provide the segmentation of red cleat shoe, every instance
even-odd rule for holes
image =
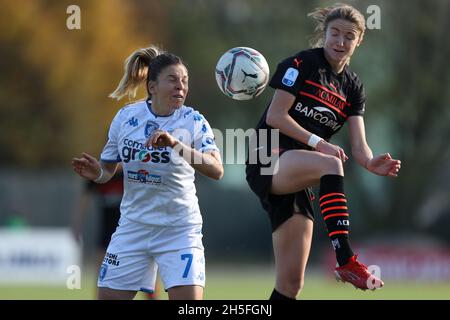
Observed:
[[[369,272],[367,266],[357,261],[357,255],[353,255],[349,260],[348,263],[340,267],[336,267],[335,271],[336,279],[343,282],[348,282],[354,285],[356,289],[367,290],[367,289],[374,290],[379,289],[384,286],[384,282]]]

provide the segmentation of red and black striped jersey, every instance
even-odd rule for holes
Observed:
[[[288,92],[295,96],[295,100],[289,111],[289,115],[300,125],[307,130],[327,140],[340,130],[349,116],[363,116],[365,108],[365,96],[363,86],[357,75],[349,70],[347,65],[339,75],[334,72],[325,57],[323,48],[316,48],[299,52],[295,55],[284,60],[279,64],[269,84],[273,89],[280,89]],[[290,149],[305,146],[280,132],[280,147]],[[267,108],[256,129],[272,128],[266,124]]]

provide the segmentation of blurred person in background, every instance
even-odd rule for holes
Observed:
[[[286,300],[295,299],[303,287],[305,271],[310,251],[313,231],[312,187],[319,185],[319,204],[337,260],[335,273],[338,280],[349,282],[359,289],[375,289],[383,287],[383,282],[369,272],[368,267],[358,261],[349,241],[349,213],[344,187],[344,164],[348,157],[341,147],[328,141],[348,121],[352,154],[358,164],[373,174],[395,178],[400,170],[400,161],[393,159],[389,153],[374,156],[366,141],[364,121],[365,97],[363,86],[357,75],[349,70],[350,58],[363,39],[365,28],[365,18],[358,10],[346,4],[337,4],[330,7],[317,9],[308,15],[317,21],[316,36],[312,49],[302,51],[284,60],[279,65],[269,85],[275,89],[274,96],[259,122],[257,129],[279,129],[279,150],[274,150],[255,136],[257,148],[249,151],[249,158],[257,159],[256,163],[247,162],[246,174],[249,185],[259,198],[271,221],[276,273],[275,287],[269,299]],[[264,166],[257,157],[260,151],[279,154],[278,171],[268,175],[262,175],[261,170]]]
[[[74,236],[78,242],[82,243],[82,232],[86,213],[91,205],[91,201],[95,198],[98,202],[98,210],[100,213],[99,228],[99,232],[96,244],[98,249],[103,257],[105,249],[109,243],[111,236],[115,230],[120,217],[120,205],[123,194],[123,173],[120,163],[116,172],[110,180],[103,184],[98,184],[91,180],[86,180],[83,185],[83,189],[79,200],[75,209],[72,228]]]
[[[208,122],[200,113],[184,105],[188,90],[188,71],[181,59],[175,55],[153,46],[137,50],[125,61],[125,73],[118,87],[110,96],[119,99],[126,95],[133,97],[141,84],[145,85],[149,98],[125,106],[117,114],[111,124],[108,140],[99,160],[86,153],[72,160],[74,171],[85,178],[101,184],[108,182],[116,171],[118,161],[122,162],[124,178],[124,193],[121,205],[121,215],[118,227],[112,237],[99,272],[98,285],[98,299],[133,299],[138,291],[154,291],[157,270],[170,299],[202,299],[205,282],[205,263],[202,239],[202,220],[194,183],[195,170],[217,181],[223,177],[223,168],[219,151],[215,143],[213,134]]]
[[[74,236],[78,243],[82,244],[82,232],[85,221],[85,216],[90,206],[92,200],[96,200],[99,214],[98,231],[96,242],[96,267],[100,266],[104,257],[105,250],[110,242],[111,236],[116,229],[120,216],[120,206],[124,190],[122,164],[119,163],[116,171],[110,180],[103,184],[98,184],[91,180],[85,180],[80,198],[77,202],[73,219],[74,220],[72,229]],[[149,292],[144,295],[149,299],[156,299],[158,289],[156,284],[155,292]]]

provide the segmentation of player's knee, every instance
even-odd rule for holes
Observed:
[[[323,164],[324,162],[323,170],[323,174],[338,174],[343,175],[343,166],[342,161],[338,158],[334,156],[325,156],[324,159]]]

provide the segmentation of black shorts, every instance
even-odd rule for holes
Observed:
[[[268,213],[271,222],[272,232],[274,232],[280,225],[293,216],[294,212],[302,214],[314,221],[314,215],[312,201],[315,198],[311,188],[308,188],[295,193],[282,195],[276,195],[269,192],[272,184],[272,175],[261,175],[261,165],[255,164],[247,164],[246,169],[246,178],[249,185],[253,192],[258,196],[263,207]]]

